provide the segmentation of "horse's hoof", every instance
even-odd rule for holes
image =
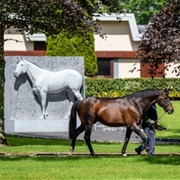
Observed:
[[[95,156],[94,157],[98,155],[94,154],[91,154],[91,156]]]
[[[40,118],[41,120],[45,119],[44,116],[41,116]]]
[[[69,119],[70,117],[70,115],[68,115],[63,118],[65,119]]]
[[[72,152],[69,152],[68,155],[71,156],[72,156]]]
[[[122,154],[122,156],[126,157],[128,155],[126,154]]]
[[[93,156],[98,156],[93,152],[91,152],[92,157]]]

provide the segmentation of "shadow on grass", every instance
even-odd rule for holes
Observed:
[[[178,155],[172,155],[167,156],[161,156],[149,157],[145,157],[140,161],[145,161],[151,164],[159,164],[174,165],[180,165],[180,156]]]
[[[48,139],[38,138],[34,138],[18,137],[13,137],[15,136],[11,137],[10,136],[6,137],[6,138],[10,146],[15,146],[30,145],[59,145],[70,146],[70,140],[64,140]]]
[[[88,155],[82,156],[83,155],[80,155],[76,156],[56,156],[46,157],[42,156],[40,157],[22,157],[16,156],[4,157],[0,157],[0,161],[6,161],[8,162],[29,160],[47,162],[51,162],[68,161],[66,162],[76,161],[93,160],[93,159],[97,161],[98,160],[100,161],[110,159],[117,159],[120,161],[120,165],[121,163],[122,158],[124,163],[125,159],[126,157],[129,164],[132,160],[132,163],[136,163],[134,162],[140,163],[145,161],[146,162],[149,164],[170,165],[180,165],[180,157],[179,155],[165,156],[157,156],[153,157],[145,156],[131,156],[125,157],[117,155],[100,155],[92,157],[93,156]]]
[[[168,129],[168,132],[171,132],[169,133],[174,135],[169,135],[168,133],[167,137],[165,136],[162,137],[165,138],[171,139],[169,138],[176,139],[180,139],[180,129]]]
[[[10,145],[10,146],[14,146],[31,145],[59,145],[70,146],[71,142],[71,140],[57,139],[53,139],[37,138],[21,137],[11,136],[7,136],[6,138],[7,140]],[[85,145],[85,141],[83,140],[77,140],[77,144],[78,146]],[[93,141],[92,144],[111,144],[111,142],[103,142]]]

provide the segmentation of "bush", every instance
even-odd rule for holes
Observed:
[[[105,79],[107,78],[100,79],[96,79],[86,78],[85,81],[86,87],[85,91],[86,95],[86,97],[92,96],[103,97],[122,97],[140,90],[147,89],[152,89],[156,88],[158,89],[162,89],[168,86],[172,86],[173,88],[169,95],[172,99],[179,99],[180,97],[180,82],[178,78],[153,78],[155,79],[147,78],[139,78],[123,79],[117,78],[119,79]]]
[[[64,32],[62,32],[55,36],[49,36],[47,39],[47,55],[50,56],[83,56],[84,58],[84,64],[85,74],[91,76],[95,75],[98,71],[97,58],[94,51],[94,37],[92,32],[86,34],[88,35],[84,36],[72,36],[68,33]]]

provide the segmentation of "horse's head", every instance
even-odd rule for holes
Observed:
[[[174,109],[171,102],[169,98],[169,91],[173,90],[172,89],[172,87],[167,87],[165,88],[161,91],[160,92],[157,98],[157,101],[158,105],[164,108],[165,112],[168,112],[168,114],[172,114],[174,111]]]
[[[23,58],[17,58],[19,59],[17,63],[16,68],[14,72],[14,76],[17,77],[18,77],[22,74],[26,73],[27,69],[27,65],[24,60]]]

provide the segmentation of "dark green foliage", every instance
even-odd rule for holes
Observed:
[[[165,2],[166,4],[169,0],[136,0],[130,0],[132,1],[126,0],[121,0],[121,4],[125,10],[126,13],[134,13],[135,15],[136,20],[138,24],[144,25],[148,24],[151,17],[161,9]]]
[[[174,88],[173,89],[170,93],[170,97],[173,99],[179,99],[180,97],[180,83],[179,79],[175,78],[167,78],[169,79],[163,78],[153,78],[155,79],[147,78],[140,78],[120,79],[104,79],[106,78],[100,79],[96,79],[86,78],[85,85],[86,83],[86,87],[85,91],[86,97],[92,96],[103,97],[121,97],[135,92],[140,90],[147,89],[152,89],[156,88],[158,89],[162,89],[168,86],[172,86]]]
[[[146,64],[150,62],[152,63],[152,69],[157,70],[160,63],[164,62],[167,64],[173,62],[177,64],[177,69],[176,67],[175,71],[177,74],[177,76],[180,75],[180,67],[178,63],[179,63],[180,59],[180,4],[179,0],[171,0],[170,2],[163,6],[163,8],[156,14],[151,18],[150,23],[147,28],[143,36],[137,51],[137,56],[140,60],[142,64]],[[154,71],[150,71],[153,73],[154,75]],[[165,67],[168,69],[168,66]]]
[[[85,61],[84,60],[85,68],[85,74],[88,75],[94,75],[96,74],[98,70],[97,65],[97,60],[96,56],[94,52],[94,38],[93,33],[87,33],[86,36],[74,36],[72,37],[68,34],[64,32],[62,32],[58,34],[60,35],[53,36],[49,36],[47,40],[47,55],[50,56],[83,56]]]

